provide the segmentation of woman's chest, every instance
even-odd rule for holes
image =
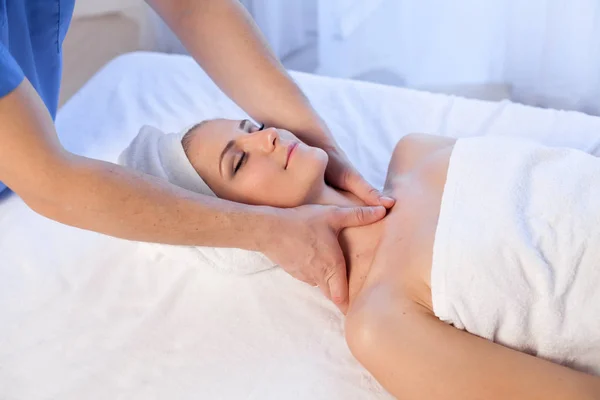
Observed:
[[[433,159],[428,163],[409,171],[400,171],[387,181],[385,191],[396,199],[396,204],[383,222],[381,236],[376,256],[383,262],[378,262],[380,278],[397,285],[399,290],[410,291],[426,305],[431,307],[431,270],[433,255],[433,250],[447,167],[446,157],[442,155],[437,159]]]

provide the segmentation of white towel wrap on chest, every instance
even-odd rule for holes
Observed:
[[[600,159],[578,150],[548,148],[530,142],[504,138],[484,137],[458,140],[451,156],[435,239],[431,280],[434,312],[443,321],[482,337],[576,369],[600,375]]]

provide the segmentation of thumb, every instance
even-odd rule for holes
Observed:
[[[353,169],[348,169],[346,174],[344,176],[344,180],[341,185],[341,189],[351,192],[369,206],[376,206],[381,205],[388,206],[384,202],[384,198],[381,193],[370,185],[358,172]]]
[[[343,254],[340,250],[339,258],[336,263],[330,267],[329,271],[324,274],[320,283],[319,286],[326,297],[333,301],[336,306],[345,314],[348,306],[348,286],[347,273]]]
[[[345,269],[342,271],[338,270],[338,273],[331,277],[328,282],[331,299],[334,303],[340,310],[342,313],[346,314],[347,309],[348,305],[348,293],[349,291],[347,278]]]
[[[367,182],[361,174],[349,164],[347,160],[341,159],[343,160],[338,160],[338,170],[331,168],[338,173],[330,177],[334,186],[353,194],[364,202],[368,206],[375,206],[382,205],[387,208],[391,208],[395,202],[392,198],[385,196]]]
[[[382,219],[386,214],[386,209],[382,206],[377,206],[373,207],[364,207],[342,208],[338,208],[337,220],[334,224],[338,230],[340,230],[349,227],[355,227],[367,225],[374,223]]]

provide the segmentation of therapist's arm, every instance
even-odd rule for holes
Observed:
[[[334,272],[345,269],[344,259],[336,236],[343,227],[369,224],[382,218],[386,211],[382,208],[347,208],[308,206],[287,210],[264,207],[247,206],[189,192],[149,176],[109,163],[79,156],[67,152],[59,143],[52,120],[43,103],[29,82],[25,79],[15,90],[0,99],[0,180],[12,189],[36,212],[62,223],[126,239],[171,244],[234,247],[261,251],[300,279],[325,286],[329,283],[339,285],[332,288],[335,296],[343,296],[345,277],[338,277]]]
[[[225,93],[257,121],[294,132],[307,144],[323,148],[328,154],[330,159],[326,174],[327,181],[335,186],[352,192],[368,204],[391,207],[394,201],[384,197],[366,182],[353,167],[330,133],[325,123],[318,115],[302,92],[290,77],[272,52],[248,13],[238,0],[146,0],[158,12],[177,35],[191,54]]]

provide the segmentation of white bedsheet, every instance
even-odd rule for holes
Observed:
[[[0,399],[313,399],[385,399],[390,398],[352,358],[343,339],[342,316],[315,290],[276,270],[244,277],[226,275],[202,265],[183,248],[127,242],[57,224],[33,213],[14,195],[0,201]],[[537,109],[508,103],[488,103],[350,81],[293,74],[353,160],[370,181],[381,187],[393,144],[409,132],[429,132],[458,137],[488,134],[531,137],[549,144],[575,147],[600,154],[600,119],[577,113]],[[243,113],[220,93],[193,61],[187,57],[139,53],[118,58],[99,73],[58,113],[57,128],[67,149],[112,161],[143,124],[153,124],[169,132],[208,117],[243,117]]]

